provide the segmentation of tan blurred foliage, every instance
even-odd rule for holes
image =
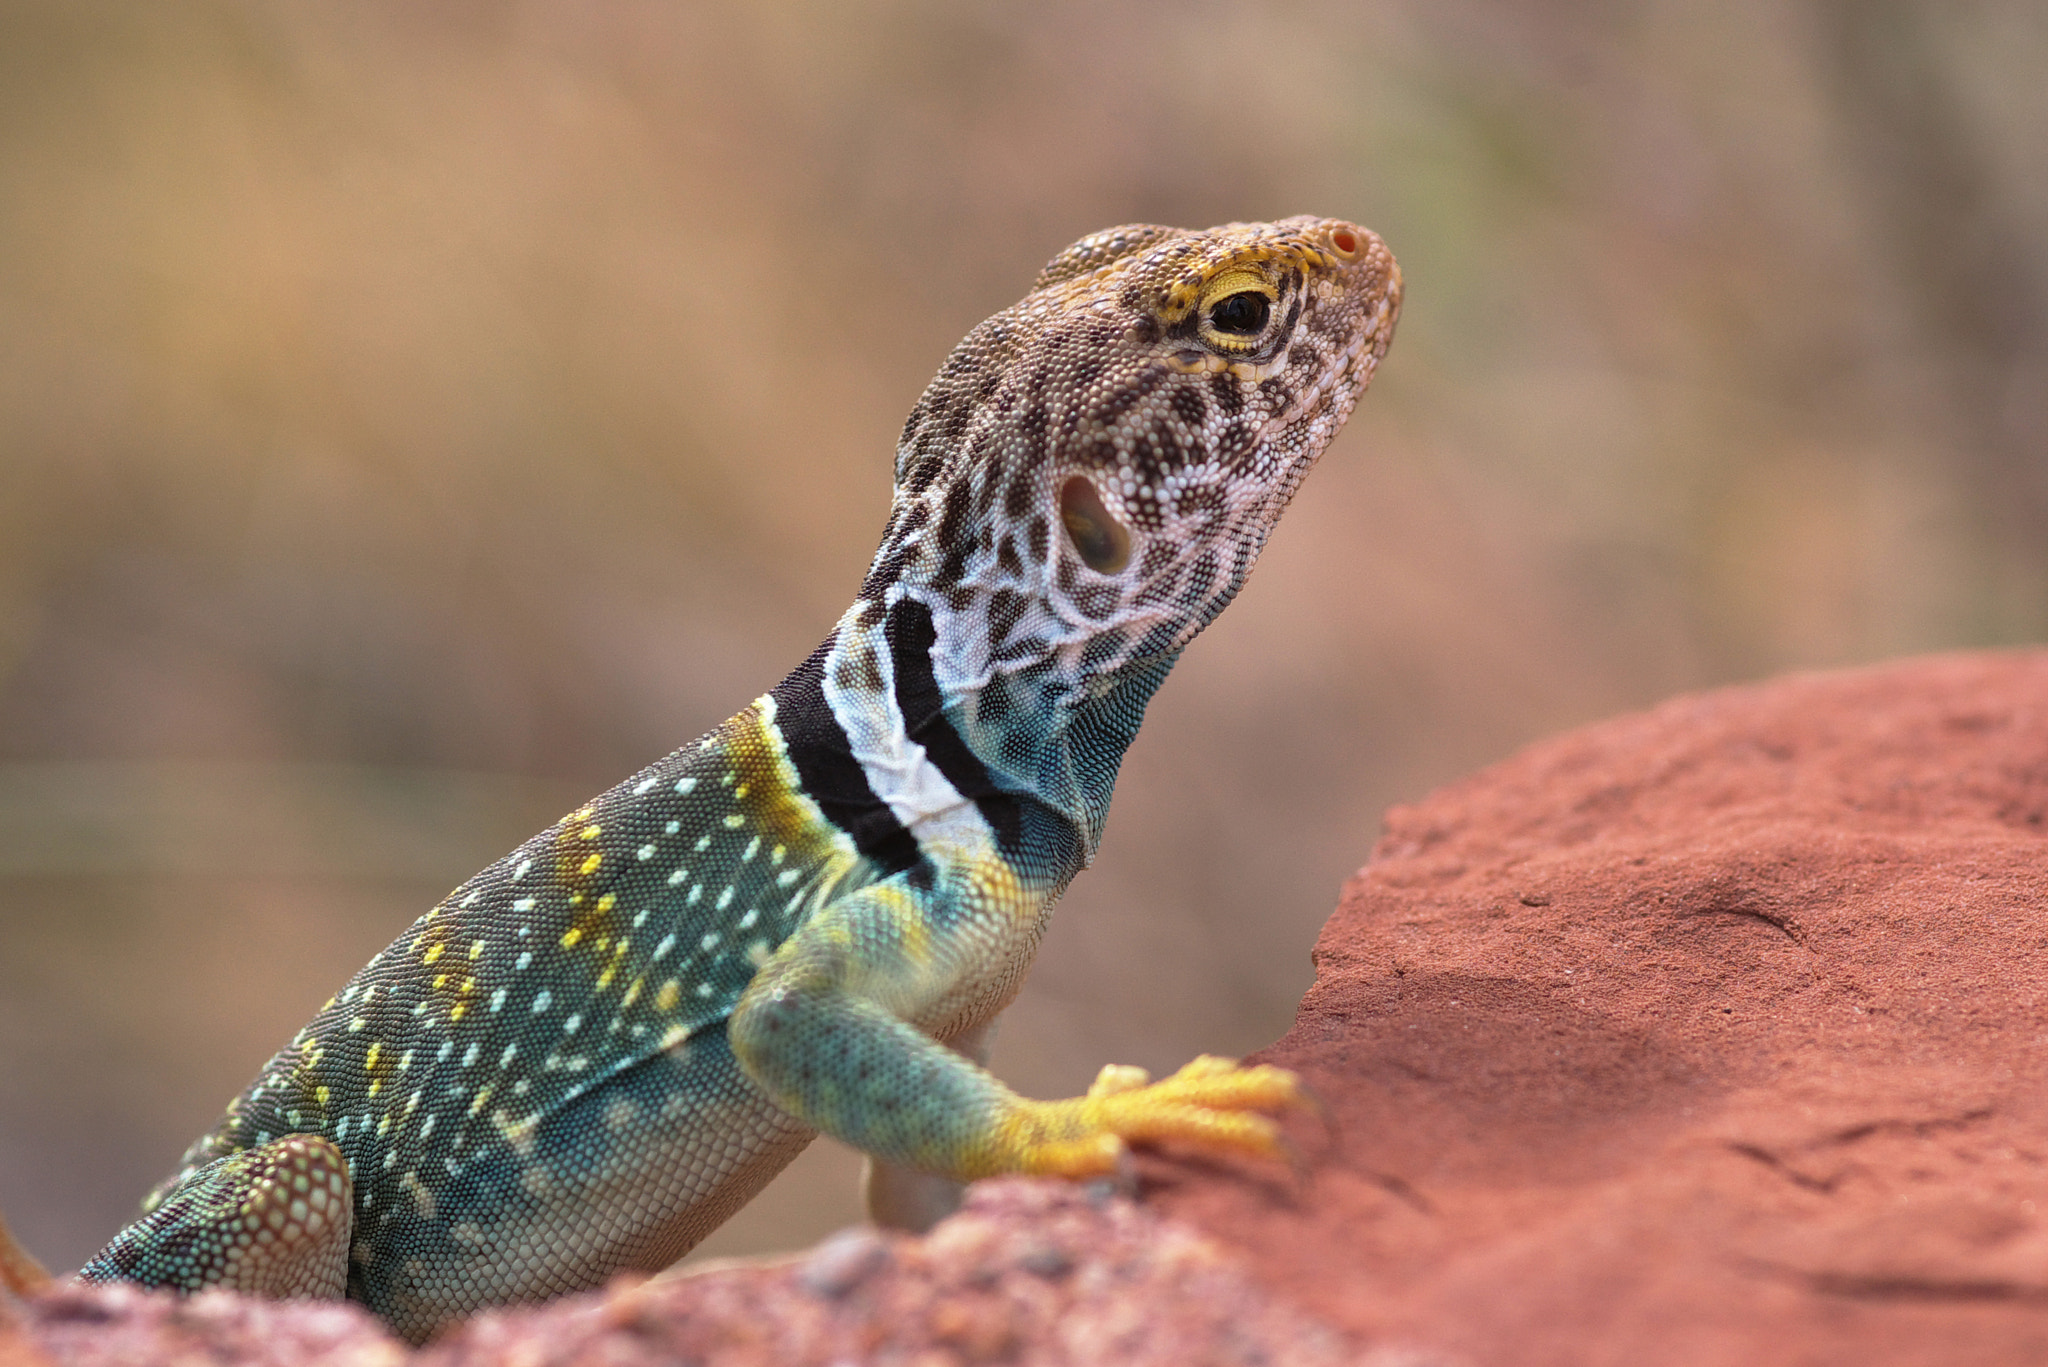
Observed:
[[[801,659],[851,595],[882,522],[894,432],[946,349],[1075,236],[1111,224],[1346,214],[1386,235],[1410,282],[1402,332],[1372,394],[1303,494],[1242,601],[1190,652],[1129,761],[1105,858],[1070,896],[996,1060],[1027,1091],[1073,1091],[1107,1058],[1159,1067],[1275,1037],[1308,979],[1307,948],[1385,807],[1548,731],[1688,687],[1924,650],[2048,635],[2048,11],[2022,0],[1953,6],[1850,0],[1659,3],[871,3],[720,7],[656,0],[544,4],[0,0],[0,1209],[53,1265],[75,1266],[321,999],[441,891],[579,798],[712,725]],[[721,1237],[725,1251],[792,1243],[852,1217],[846,1155],[824,1152]]]

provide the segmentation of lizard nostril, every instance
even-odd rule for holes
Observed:
[[[1359,244],[1356,234],[1349,228],[1340,227],[1331,233],[1329,240],[1338,253],[1348,258],[1357,253]]]

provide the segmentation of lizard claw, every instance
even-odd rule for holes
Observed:
[[[1129,1065],[1105,1064],[1086,1094],[1088,1098],[1093,1099],[1135,1090],[1151,1084],[1152,1078],[1145,1068]]]

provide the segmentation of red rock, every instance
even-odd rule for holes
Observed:
[[[1257,1058],[1301,1070],[1326,1100],[1341,1138],[1318,1157],[1307,1188],[1191,1180],[1187,1170],[1148,1165],[1160,1207],[1250,1251],[1262,1281],[1360,1338],[1481,1364],[2048,1363],[2048,741],[2048,652],[1937,658],[1692,696],[1548,741],[1387,816],[1386,833],[1318,941],[1317,978],[1290,1033]]]
[[[539,1306],[485,1312],[414,1355],[355,1304],[261,1301],[216,1290],[188,1300],[128,1287],[64,1287],[24,1302],[25,1335],[17,1337],[0,1321],[0,1367],[92,1367],[159,1362],[390,1367],[412,1360],[424,1367],[659,1367],[684,1362],[709,1367],[822,1367],[871,1362],[946,1367],[983,1363],[1036,1367],[1237,1367],[1340,1367],[1355,1360],[1340,1336],[1253,1281],[1239,1258],[1190,1228],[1169,1224],[1125,1200],[1059,1183],[1015,1179],[979,1184],[959,1212],[922,1239],[854,1228],[797,1257],[650,1280],[622,1278],[605,1290]]]
[[[1146,1160],[1152,1211],[1050,1183],[988,1182],[926,1239],[852,1231],[784,1263],[617,1285],[599,1294],[482,1316],[420,1354],[431,1365],[900,1362],[1374,1364],[1378,1367],[1646,1364],[1986,1364],[2048,1361],[2048,652],[1939,658],[1694,696],[1551,740],[1388,816],[1386,833],[1317,944],[1317,979],[1290,1034],[1258,1057],[1303,1071],[1328,1105],[1336,1139],[1302,1125],[1308,1180]],[[409,1355],[356,1308],[69,1288],[0,1312],[0,1362],[253,1361],[401,1362]]]
[[[27,1339],[55,1367],[136,1367],[140,1364],[233,1364],[252,1367],[401,1367],[409,1352],[359,1305],[344,1302],[268,1301],[217,1289],[186,1298],[125,1285],[87,1286],[65,1284],[26,1301]]]
[[[478,1367],[509,1362],[534,1367],[626,1367],[687,1362],[713,1367],[797,1367],[874,1362],[944,1365],[997,1363],[1059,1367],[1204,1367],[1259,1363],[1280,1367],[1334,1367],[1355,1360],[1338,1337],[1296,1308],[1255,1286],[1238,1259],[1187,1228],[1168,1224],[1130,1204],[1059,1183],[1010,1180],[978,1184],[961,1211],[921,1239],[863,1229],[843,1231],[797,1259],[617,1285],[601,1295],[571,1298],[550,1306],[486,1313],[422,1353],[422,1367]]]

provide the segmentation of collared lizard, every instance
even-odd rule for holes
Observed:
[[[1399,269],[1377,236],[1350,223],[1303,217],[1196,232],[1136,224],[1087,236],[1050,262],[1025,298],[967,335],[909,415],[896,456],[894,500],[880,548],[857,598],[815,654],[735,717],[593,800],[459,887],[356,975],[274,1059],[80,1278],[359,1299],[411,1340],[481,1306],[544,1298],[673,1261],[741,1205],[821,1130],[880,1164],[871,1198],[901,1219],[921,1173],[956,1182],[1004,1172],[1088,1176],[1116,1170],[1130,1141],[1266,1156],[1280,1151],[1273,1113],[1302,1097],[1291,1073],[1205,1057],[1158,1083],[1111,1067],[1084,1098],[1021,1099],[978,1064],[984,1029],[1017,992],[1058,896],[1096,852],[1120,761],[1150,698],[1186,645],[1233,598],[1298,485],[1347,417],[1388,346],[1400,303]]]

